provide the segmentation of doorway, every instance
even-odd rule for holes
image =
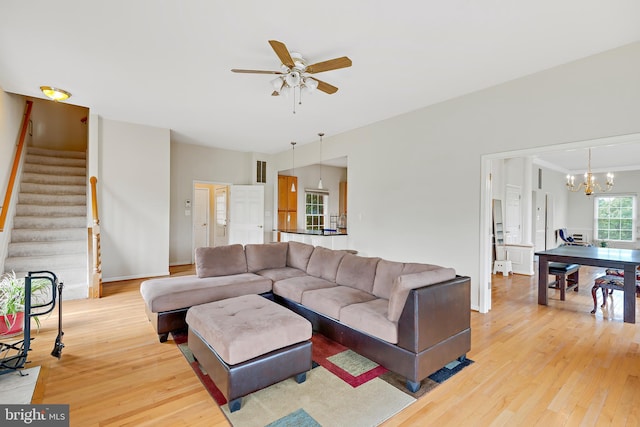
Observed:
[[[227,226],[229,209],[228,200],[229,185],[207,182],[194,182],[193,187],[193,192],[192,237],[192,263],[195,259],[195,249],[199,247],[216,246],[226,245],[228,242],[228,233]]]

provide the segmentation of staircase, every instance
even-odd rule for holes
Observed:
[[[54,272],[64,284],[63,299],[73,299],[86,298],[88,294],[88,245],[86,191],[86,152],[53,150],[29,147],[25,160],[11,236],[4,271],[15,271],[18,277],[24,277],[28,271],[48,270]]]

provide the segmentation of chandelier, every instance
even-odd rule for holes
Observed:
[[[585,195],[590,196],[596,191],[601,192],[606,192],[612,189],[614,184],[614,176],[611,172],[606,174],[606,182],[605,184],[606,188],[602,188],[591,171],[591,147],[588,150],[589,155],[588,160],[588,168],[584,175],[584,181],[577,185],[575,185],[575,177],[572,175],[567,175],[567,179],[566,186],[569,191],[576,192],[584,188]]]

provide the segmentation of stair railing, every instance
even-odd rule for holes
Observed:
[[[91,276],[89,290],[89,294],[90,298],[100,298],[102,294],[101,256],[100,237],[100,231],[98,211],[97,192],[96,188],[97,180],[95,176],[90,177],[91,189],[91,201],[93,225],[89,229],[89,248],[91,264]]]
[[[14,186],[20,162],[31,114],[33,101],[27,100],[21,129],[15,154],[11,172],[7,186],[3,203],[1,208],[0,217],[0,232],[3,232],[10,204]]]

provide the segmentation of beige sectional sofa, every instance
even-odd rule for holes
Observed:
[[[311,321],[314,330],[346,346],[392,371],[406,377],[408,388],[415,391],[419,388],[421,380],[456,358],[464,358],[470,347],[470,283],[468,277],[457,276],[453,269],[428,264],[393,262],[374,257],[364,257],[345,252],[296,242],[236,245],[196,249],[196,274],[146,280],[140,286],[149,316],[163,342],[170,331],[186,327],[185,318],[188,307],[241,295],[260,294],[281,304]]]

